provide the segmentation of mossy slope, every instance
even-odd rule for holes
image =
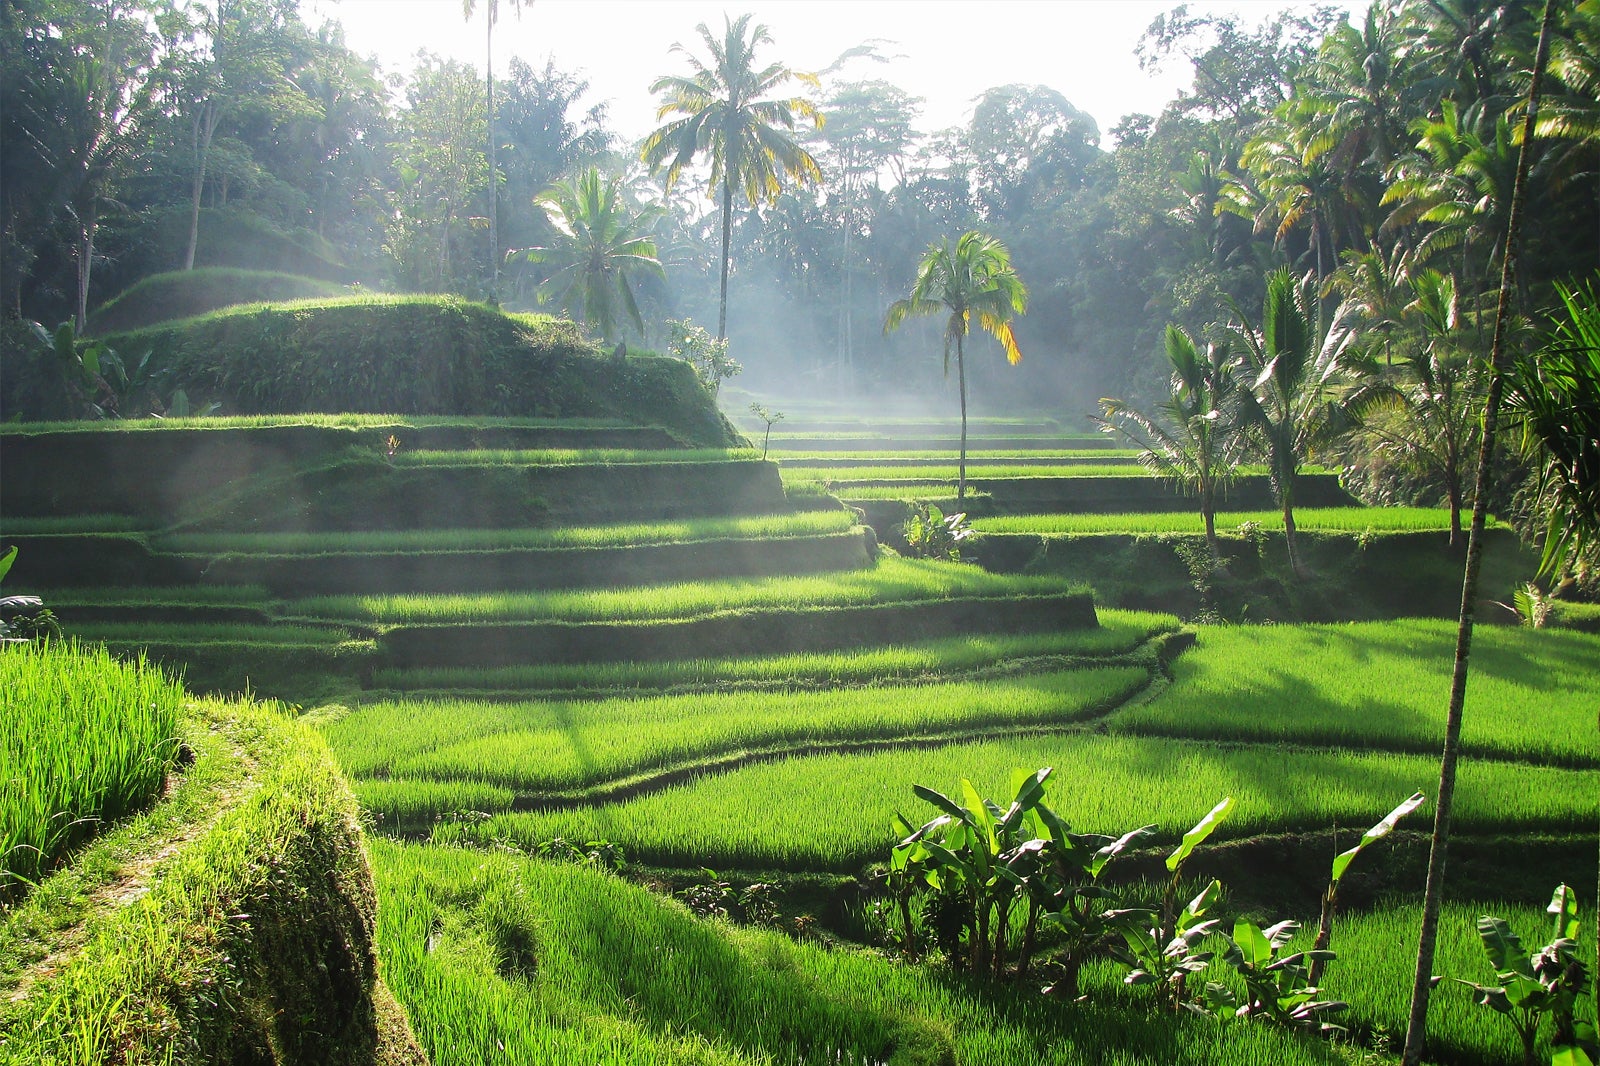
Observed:
[[[190,707],[184,738],[196,757],[155,806],[99,838],[0,920],[0,1064],[80,1063],[402,1064],[424,1062],[401,1012],[378,981],[374,936],[375,896],[351,793],[317,733],[273,708],[249,703],[202,702]]]

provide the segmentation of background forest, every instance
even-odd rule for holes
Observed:
[[[934,324],[885,337],[882,322],[930,242],[977,227],[1004,243],[1033,300],[1015,328],[1025,360],[1014,368],[987,354],[971,361],[972,392],[992,411],[1021,406],[1085,420],[1105,395],[1147,401],[1167,393],[1162,333],[1171,321],[1197,335],[1238,308],[1260,309],[1267,274],[1278,265],[1313,275],[1326,302],[1344,301],[1389,361],[1442,343],[1485,349],[1515,166],[1518,114],[1537,33],[1538,6],[1529,0],[1420,0],[1374,6],[1356,23],[1314,6],[1258,24],[1174,10],[1151,25],[1140,46],[1144,63],[1192,66],[1194,82],[1158,116],[1131,114],[1109,132],[1047,85],[999,85],[978,98],[965,128],[920,129],[918,100],[873,75],[872,48],[853,48],[815,80],[787,83],[826,120],[819,128],[801,114],[791,133],[820,165],[820,181],[784,181],[779,193],[734,201],[728,331],[747,386],[765,396],[876,397],[885,389],[942,393]],[[559,41],[542,70],[513,59],[493,80],[493,142],[482,71],[421,53],[411,71],[383,70],[346,48],[338,25],[306,26],[292,0],[5,0],[0,5],[0,304],[6,316],[115,329],[108,301],[150,275],[205,268],[249,268],[376,290],[450,292],[531,309],[564,239],[552,185],[565,180],[571,210],[604,209],[623,238],[648,237],[662,268],[633,272],[643,337],[626,314],[597,326],[578,286],[544,287],[607,338],[665,349],[667,320],[717,321],[720,218],[699,158],[671,183],[609,129],[604,108],[583,109],[584,72],[561,68]],[[1561,5],[1517,278],[1519,306],[1531,314],[1556,303],[1552,282],[1584,279],[1600,261],[1600,14],[1593,3]],[[687,73],[684,56],[663,50],[659,70],[640,72],[640,93],[658,76]],[[585,203],[572,202],[580,175],[594,165],[604,179]],[[755,66],[783,60],[782,41],[762,43]],[[316,293],[303,285],[272,293],[258,277],[262,297]],[[703,44],[686,25],[686,53]]]

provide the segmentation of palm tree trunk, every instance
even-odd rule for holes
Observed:
[[[967,399],[964,372],[963,336],[957,333],[957,350],[958,378],[961,424],[958,476],[958,502],[964,499],[966,475],[967,433]]]
[[[77,272],[78,278],[77,309],[75,331],[82,334],[86,326],[88,297],[90,289],[96,227],[97,223],[95,207],[92,199],[85,212],[78,254]]]
[[[492,43],[496,9],[495,3],[490,2],[486,14],[486,122],[488,138],[488,226],[491,269],[490,302],[497,307],[499,302],[499,263],[497,223],[496,152],[494,121],[494,103],[492,61]]]
[[[729,275],[731,252],[731,218],[733,191],[729,175],[725,174],[723,182],[722,214],[721,265],[719,314],[717,340],[726,340],[726,327]]]
[[[1545,1],[1524,122],[1522,145],[1512,196],[1490,360],[1490,376],[1476,476],[1476,486],[1465,567],[1453,671],[1429,859],[1419,946],[1402,1060],[1403,1066],[1419,1066],[1426,1038],[1426,1020],[1451,825],[1461,725],[1481,563],[1487,504],[1487,491],[1494,451],[1497,419],[1504,386],[1504,343],[1514,271],[1515,247],[1534,140],[1533,131],[1543,73],[1548,60],[1554,9],[1554,0]]]

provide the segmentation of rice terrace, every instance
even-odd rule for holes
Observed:
[[[1595,1066],[1600,905],[1600,3],[1545,0],[1215,4],[1036,3],[795,5],[753,0],[747,12],[625,0],[322,5],[308,0],[6,0],[0,28],[0,1066],[488,1066],[534,1064],[789,1066]]]

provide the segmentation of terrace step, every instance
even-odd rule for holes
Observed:
[[[784,452],[883,451],[887,454],[908,451],[947,451],[953,459],[961,447],[959,436],[933,436],[876,434],[857,436],[773,436],[771,448]],[[1103,449],[1126,449],[1126,444],[1112,437],[1100,435],[1056,436],[968,436],[969,453],[982,450],[1071,451]]]
[[[707,616],[647,622],[514,622],[490,624],[404,625],[384,631],[379,640],[388,667],[472,666],[489,667],[531,662],[582,663],[821,652],[851,647],[929,640],[965,634],[1010,634],[1095,626],[1099,623],[1090,594],[1078,592],[1052,595],[954,599],[806,609],[730,611]]]
[[[995,513],[1058,513],[1087,512],[1104,513],[1192,510],[1196,503],[1169,482],[1152,476],[1130,477],[1039,478],[1035,477],[969,479],[969,485],[989,494]],[[1295,506],[1312,507],[1343,507],[1360,505],[1340,484],[1337,474],[1301,474],[1295,480]],[[1230,509],[1249,510],[1273,509],[1276,505],[1268,477],[1262,476],[1236,477],[1228,490],[1224,505]]]
[[[687,542],[588,548],[507,549],[475,551],[415,551],[272,554],[173,555],[165,558],[209,583],[262,585],[278,596],[293,597],[327,594],[440,593],[644,585],[665,582],[814,573],[859,569],[870,564],[877,547],[870,530],[860,526],[840,533],[763,539],[727,538]]]
[[[951,456],[931,457],[912,457],[886,456],[882,458],[836,457],[797,454],[792,457],[775,450],[772,455],[784,470],[825,469],[847,469],[868,466],[876,468],[949,468],[953,460]],[[969,451],[967,459],[969,467],[1056,467],[1124,465],[1135,467],[1140,464],[1135,455],[1118,456],[1076,455],[1005,456],[991,457]]]
[[[6,476],[0,484],[0,513],[16,517],[79,513],[131,515],[169,521],[197,497],[224,491],[241,480],[260,474],[291,470],[359,451],[381,458],[392,434],[405,450],[432,449],[538,448],[667,450],[680,446],[664,429],[626,426],[407,425],[398,421],[392,425],[349,427],[301,425],[220,428],[127,429],[116,432],[94,431],[0,432],[0,449],[6,457]],[[93,470],[94,477],[75,476]]]

